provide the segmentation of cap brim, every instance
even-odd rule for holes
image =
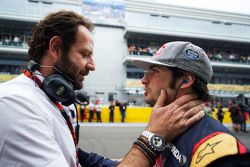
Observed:
[[[151,66],[156,65],[168,66],[168,67],[172,65],[168,65],[164,63],[162,63],[158,61],[152,59],[152,57],[131,57],[126,60],[132,63],[132,65],[133,65],[139,68],[141,68],[145,70],[148,70]]]

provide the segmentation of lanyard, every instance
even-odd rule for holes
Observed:
[[[55,101],[53,101],[54,103],[57,107],[64,118],[65,119],[71,133],[71,135],[73,139],[75,145],[76,153],[76,167],[80,166],[79,165],[78,160],[78,144],[74,128],[73,129],[73,125],[69,117],[61,104]],[[23,72],[25,76],[28,76],[26,77],[31,78],[41,89],[42,84],[41,80],[30,72],[31,71],[25,70]]]
[[[71,132],[72,137],[74,141],[75,147],[77,147],[76,137],[74,129],[71,121],[69,117],[63,108],[63,107],[60,103],[56,102],[54,102],[57,107],[61,112],[62,115],[66,121],[69,128]]]

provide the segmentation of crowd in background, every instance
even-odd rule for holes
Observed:
[[[250,55],[244,54],[239,54],[232,50],[230,51],[220,51],[217,49],[213,50],[206,50],[206,52],[211,61],[225,62],[244,63],[250,64]],[[27,43],[29,35],[2,35],[4,34],[0,35],[0,47],[15,47],[28,48],[28,43]],[[160,47],[155,45],[153,46],[146,46],[132,45],[128,45],[128,49],[129,55],[153,56],[159,48]],[[0,66],[0,73],[16,74],[20,74],[23,68],[23,66],[5,64]],[[7,58],[8,57],[4,58],[7,59]]]
[[[217,120],[221,123],[223,123],[225,112],[226,112],[225,109],[230,113],[230,117],[232,122],[232,126],[233,132],[237,133],[240,131],[247,133],[246,126],[248,119],[249,121],[250,109],[250,104],[246,105],[241,104],[243,103],[238,103],[238,104],[234,101],[229,99],[227,107],[223,106],[221,101],[217,101],[215,106],[212,106],[210,102],[207,102],[204,111],[208,114],[212,116],[213,114],[213,112],[215,112]]]
[[[205,50],[210,60],[213,61],[231,62],[242,63],[246,63],[250,64],[250,55],[243,54],[241,55],[232,50],[230,51],[221,51],[214,49],[216,50]],[[129,55],[134,55],[149,56],[153,56],[160,47],[158,46],[146,46],[146,47],[134,45],[128,45],[128,49]]]
[[[23,64],[23,66],[13,65],[1,65],[0,68],[0,74],[20,74],[25,67]]]
[[[94,121],[101,123],[102,123],[102,109],[103,105],[101,104],[101,100],[91,100],[87,103],[83,104],[80,105],[80,121],[83,122],[84,122],[85,119],[90,123]],[[127,102],[124,101],[112,100],[109,105],[108,107],[109,111],[109,122],[114,122],[115,107],[118,107],[120,112],[121,118],[121,122],[123,123],[125,122],[127,106],[128,106]]]
[[[229,100],[227,106],[223,106],[222,102],[218,100],[214,106],[213,107],[210,101],[206,101],[204,110],[208,115],[213,116],[213,112],[215,115],[218,121],[223,124],[224,118],[225,113],[228,112],[230,113],[230,117],[232,121],[232,128],[235,133],[236,133],[240,131],[247,133],[246,126],[249,119],[250,111],[250,104],[248,105],[243,105],[242,103],[238,103],[238,104],[234,101],[233,100]],[[86,120],[86,122],[102,122],[101,116],[103,104],[102,106],[100,100],[91,100],[90,102],[85,105],[81,105],[80,110],[80,118],[81,122],[85,122],[83,121]],[[109,113],[109,122],[112,123],[114,122],[114,116],[115,107],[119,108],[121,118],[121,122],[124,123],[125,121],[126,116],[126,112],[128,104],[124,101],[120,101],[112,100],[109,105],[108,107]]]
[[[24,35],[0,35],[0,46],[21,47],[26,47],[27,49],[28,45],[27,42],[28,36]]]

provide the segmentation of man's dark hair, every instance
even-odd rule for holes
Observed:
[[[207,83],[195,75],[193,76],[195,76],[195,80],[193,84],[192,83],[192,88],[194,91],[199,97],[199,99],[203,100],[204,101],[208,101],[210,98],[209,92],[208,90]],[[171,81],[170,82],[170,88],[173,89],[174,89],[177,81],[180,77],[184,76],[187,72],[178,68],[172,67],[173,68],[169,68],[172,72],[172,76],[173,76]]]
[[[40,61],[47,51],[49,46],[49,42],[51,38],[55,36],[59,36],[61,38],[62,42],[62,46],[60,46],[61,49],[63,53],[63,55],[67,55],[68,52],[71,46],[75,43],[77,31],[78,31],[78,26],[81,25],[85,26],[89,31],[92,31],[94,27],[92,23],[87,19],[86,19],[82,16],[72,11],[67,11],[63,10],[58,12],[49,14],[35,26],[32,30],[32,35],[28,42],[29,46],[29,52],[28,50],[29,58],[34,60],[40,63]]]

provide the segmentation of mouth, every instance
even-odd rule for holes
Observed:
[[[83,76],[87,76],[89,73],[89,71],[85,71],[83,74]]]
[[[149,89],[148,88],[144,88],[144,96],[147,96],[149,91]]]
[[[84,75],[80,75],[79,79],[82,83],[84,80]]]
[[[80,77],[81,81],[84,81],[85,75],[86,77],[89,73],[89,71],[85,71],[82,73],[80,73]]]

